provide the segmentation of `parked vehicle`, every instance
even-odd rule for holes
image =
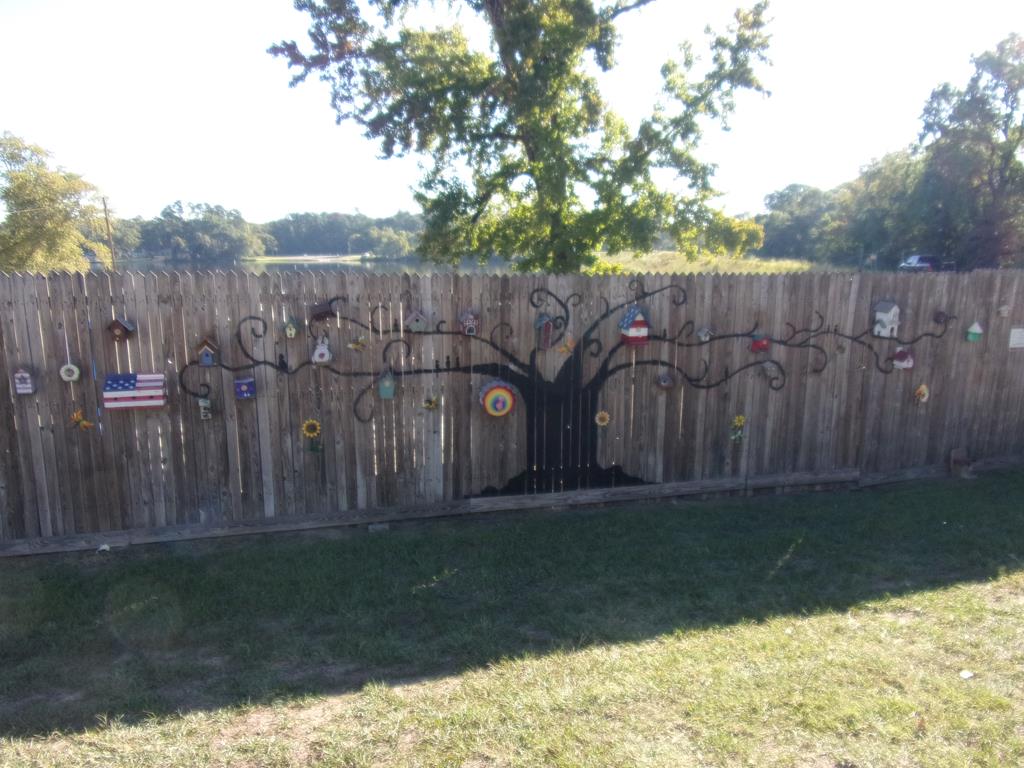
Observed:
[[[911,255],[900,262],[897,269],[900,271],[911,271],[915,272],[934,271],[956,271],[956,266],[954,261],[944,262],[937,257],[921,255]]]

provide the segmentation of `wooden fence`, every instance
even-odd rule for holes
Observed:
[[[664,276],[620,277],[396,275],[310,271],[255,274],[226,272],[0,275],[0,543],[103,532],[267,524],[302,518],[356,519],[367,510],[435,509],[490,492],[543,499],[547,493],[729,479],[757,486],[758,478],[879,473],[942,464],[956,447],[979,459],[1024,454],[1024,349],[1011,348],[1011,329],[1024,327],[1024,287],[1018,270],[929,275],[812,273],[780,276]],[[114,410],[102,407],[106,376],[125,372],[166,374],[167,404],[162,408]],[[516,400],[510,415],[489,416],[481,403],[482,389],[502,381]],[[876,304],[890,299],[901,311],[896,339],[873,336]],[[649,325],[646,345],[623,345],[619,322],[632,305],[645,307],[636,327]],[[124,317],[137,327],[127,341],[114,342],[107,325]],[[197,347],[206,337],[218,347],[213,367],[199,367]],[[479,311],[477,336],[462,334],[458,318],[470,307]],[[13,377],[20,368],[31,375],[34,393],[17,394]],[[256,398],[236,399],[236,380],[252,377]],[[316,346],[325,341],[333,358],[325,365],[309,364]],[[58,373],[69,361],[81,369],[80,381],[66,383]],[[301,435],[305,420],[318,420],[323,432],[315,441]],[[965,338],[976,321],[984,332],[977,342]],[[209,401],[210,419],[201,416],[200,394]],[[290,320],[299,328],[293,339],[284,330]],[[93,427],[72,422],[77,410]]]

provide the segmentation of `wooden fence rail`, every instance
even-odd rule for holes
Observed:
[[[854,471],[869,474],[942,464],[955,447],[978,459],[1024,454],[1024,349],[1010,346],[1024,330],[1024,289],[1019,271],[985,271],[962,275],[840,274],[601,277],[378,274],[309,271],[272,273],[206,272],[0,275],[0,542],[187,526],[191,530],[301,518],[359,519],[361,511],[445,504],[490,493],[530,495],[652,483],[672,483]],[[106,377],[121,373],[165,374],[167,405],[150,409],[104,408]],[[900,308],[897,339],[873,336],[874,307],[886,299]],[[516,402],[509,416],[488,415],[480,401],[484,389],[504,383]],[[644,307],[637,325],[647,344],[623,344],[619,322],[633,305]],[[107,328],[116,317],[133,322],[135,333],[116,343]],[[472,307],[480,314],[475,337],[461,332],[459,316]],[[204,338],[216,345],[214,366],[197,365]],[[236,399],[236,380],[249,378],[257,396]],[[34,392],[22,395],[15,385],[18,370],[28,372]],[[301,425],[312,418],[322,426],[319,439],[304,438]],[[80,380],[66,383],[58,372],[69,362],[80,368]],[[326,342],[330,363],[311,364],[311,355]],[[201,418],[200,395],[205,393],[212,418]],[[977,321],[982,338],[968,342],[968,328]],[[76,410],[92,427],[72,421]],[[502,407],[500,387],[491,406]]]

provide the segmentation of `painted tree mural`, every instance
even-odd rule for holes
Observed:
[[[688,319],[674,332],[649,327],[648,301],[660,295],[676,308],[687,304],[686,289],[674,283],[648,291],[639,277],[629,283],[630,299],[614,303],[599,296],[596,312],[584,320],[575,317],[584,300],[579,292],[562,296],[542,286],[529,293],[528,302],[537,319],[536,335],[530,339],[514,338],[512,324],[502,321],[480,333],[449,326],[446,320],[431,321],[413,307],[413,296],[407,292],[402,297],[404,322],[383,323],[382,304],[362,318],[346,313],[347,298],[337,296],[312,308],[306,328],[312,343],[326,342],[328,327],[339,326],[382,342],[379,363],[356,370],[343,370],[328,359],[317,364],[311,358],[292,366],[282,355],[274,361],[254,355],[254,342],[268,335],[268,321],[256,315],[241,318],[233,342],[246,362],[238,366],[216,363],[220,368],[237,373],[264,367],[290,377],[311,366],[338,377],[361,382],[352,407],[357,420],[369,423],[378,404],[381,378],[473,375],[485,381],[508,383],[516,394],[516,407],[526,411],[526,444],[523,469],[502,488],[487,488],[484,493],[520,493],[644,483],[618,466],[604,467],[599,460],[603,390],[616,375],[653,367],[657,371],[656,386],[665,389],[685,386],[700,390],[714,389],[747,371],[757,371],[770,391],[783,390],[788,379],[783,363],[772,354],[778,347],[808,351],[812,373],[824,372],[832,356],[824,344],[829,340],[841,352],[847,343],[868,350],[878,373],[887,374],[897,368],[898,356],[923,339],[943,337],[955,317],[937,310],[931,318],[937,329],[909,338],[878,339],[869,327],[857,334],[826,324],[823,314],[813,312],[813,322],[803,327],[787,323],[785,332],[775,336],[761,329],[757,322],[747,329],[717,333]],[[456,337],[491,351],[496,360],[466,364],[458,358],[435,359],[433,366],[408,365],[418,344],[427,338]],[[749,351],[749,363],[714,370],[704,355],[692,371],[670,358],[673,347],[703,349],[725,344],[741,344]],[[209,397],[209,385],[193,383],[191,372],[201,364],[193,360],[178,372],[182,389],[195,398]],[[599,338],[611,322],[625,326],[613,344]],[[642,341],[630,337],[628,321],[642,315]],[[554,375],[544,375],[552,366],[540,364],[551,353],[562,356]],[[655,353],[638,360],[628,353],[641,344]],[[481,407],[475,400],[458,404],[453,407]],[[357,350],[362,343],[356,337],[348,346]]]

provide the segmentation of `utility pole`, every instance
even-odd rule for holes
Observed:
[[[111,255],[111,268],[113,271],[116,267],[116,264],[112,234],[106,197],[102,197],[102,199],[104,213],[108,245]]]

